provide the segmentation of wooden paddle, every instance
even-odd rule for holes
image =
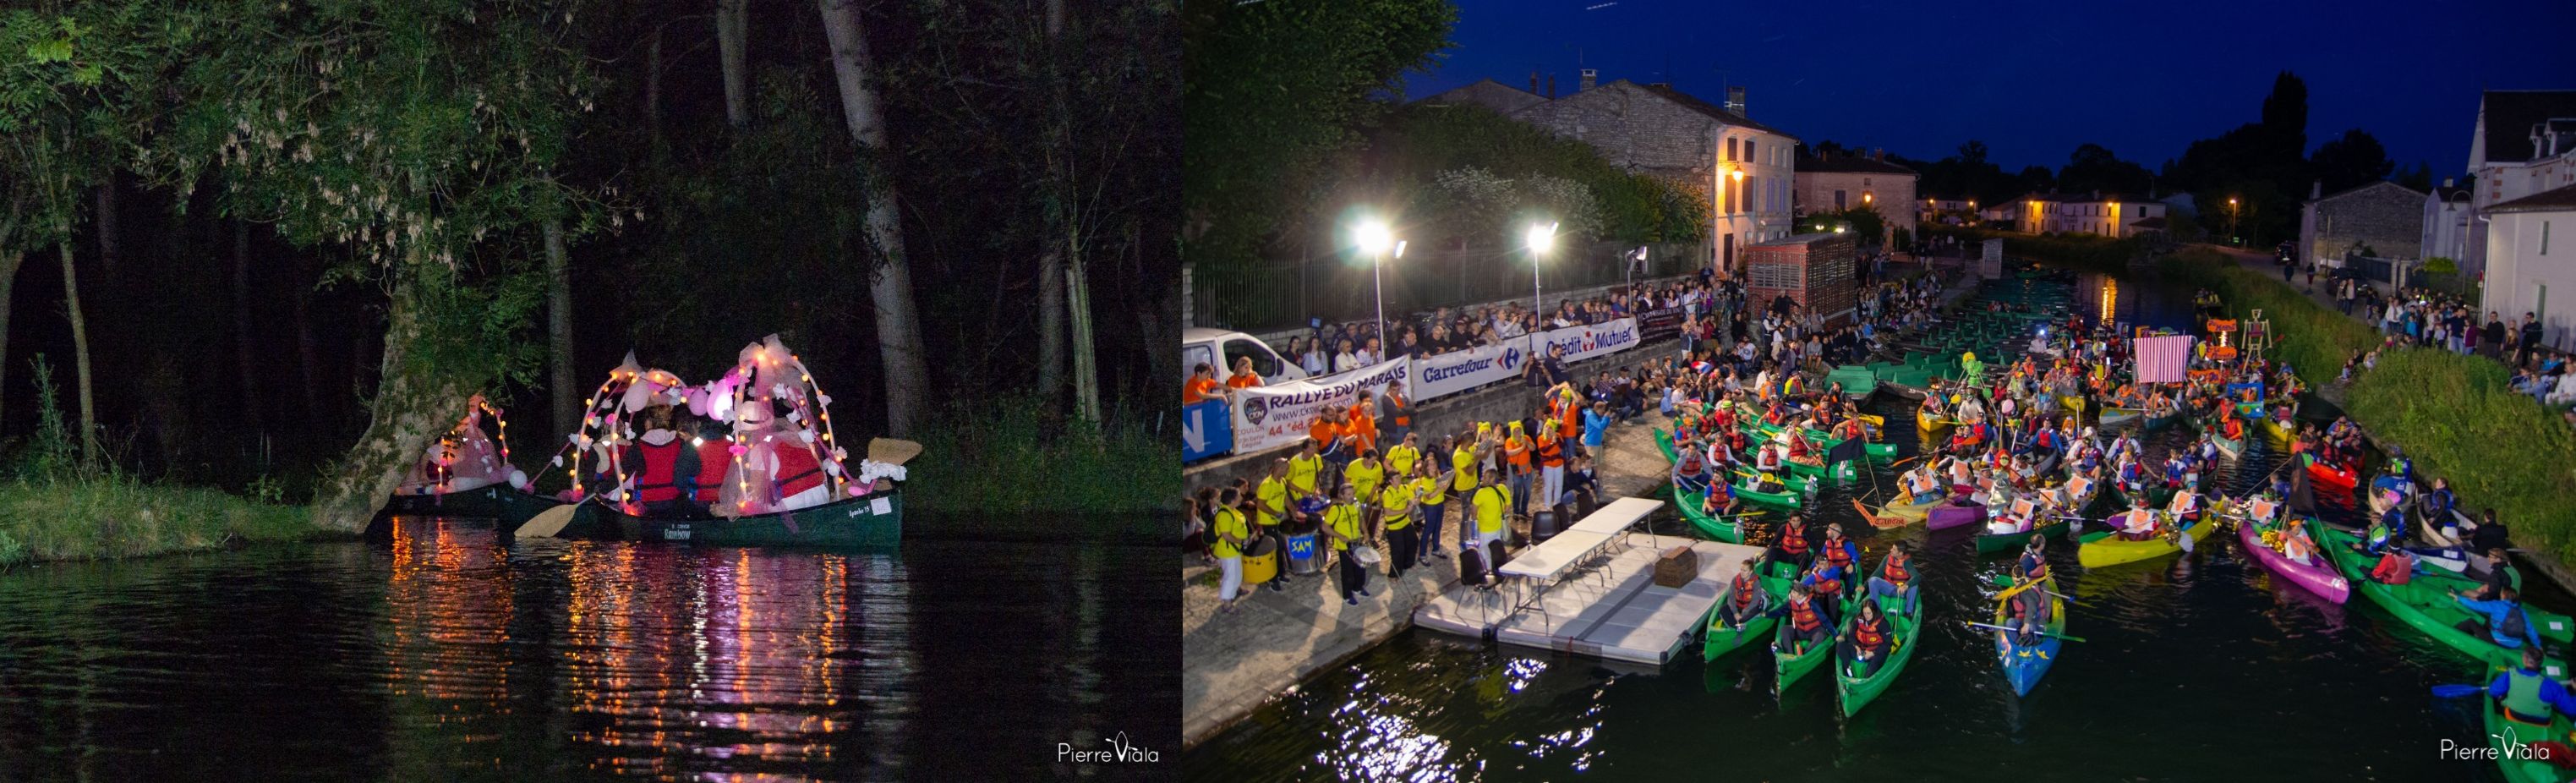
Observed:
[[[539,513],[513,532],[515,538],[551,538],[556,536],[572,519],[581,502],[563,504]]]
[[[867,459],[876,462],[899,466],[922,453],[924,448],[920,443],[908,440],[881,438],[874,438],[869,443]]]

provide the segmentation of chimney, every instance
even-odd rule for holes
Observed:
[[[2455,187],[2455,178],[2447,177],[2443,180],[2442,186],[2446,189],[2450,189]]]
[[[1873,160],[1883,162],[1885,159],[1884,148],[1873,148]]]
[[[1547,97],[1552,100],[1557,97],[1557,90],[1554,76],[1552,73],[1548,75],[1547,84]]]
[[[1579,91],[1592,89],[1596,86],[1597,74],[1597,69],[1585,68],[1580,70],[1580,82]]]
[[[1725,108],[1730,112],[1742,117],[1749,117],[1746,111],[1745,100],[1745,88],[1738,86],[1730,86],[1727,91],[1727,101]]]
[[[1540,90],[1540,77],[1538,71],[1534,70],[1530,73],[1529,92],[1534,95],[1539,94]]]
[[[2310,200],[2321,198],[2322,194],[2322,183],[2320,179],[2317,181],[2312,181],[2312,186]]]

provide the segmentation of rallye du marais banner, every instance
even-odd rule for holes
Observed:
[[[1237,390],[1233,416],[1233,453],[1248,454],[1299,443],[1308,437],[1308,428],[1324,406],[1349,407],[1363,394],[1376,395],[1389,383],[1401,384],[1409,399],[1418,402],[1516,378],[1530,357],[1531,343],[1527,336],[1505,340],[1504,344],[1451,353],[1418,361],[1399,359],[1340,374]],[[1629,349],[1641,342],[1636,319],[1626,318],[1589,326],[1577,326],[1541,333],[1541,345],[1562,347],[1568,363]]]

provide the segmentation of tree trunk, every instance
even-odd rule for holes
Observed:
[[[1076,410],[1083,420],[1095,424],[1102,421],[1098,372],[1092,325],[1093,321],[1085,261],[1079,253],[1074,253],[1068,281],[1072,327],[1072,348]],[[1076,235],[1068,232],[1067,246],[1077,246]]]
[[[10,305],[15,276],[24,259],[24,251],[16,248],[0,250],[0,380],[4,380],[7,366],[7,334],[10,321]],[[0,229],[0,237],[8,237],[9,231]],[[5,401],[7,395],[0,392],[0,401]],[[0,391],[5,391],[5,383],[0,383]],[[5,415],[0,415],[0,422],[6,422]],[[5,414],[5,409],[0,409],[0,414]]]
[[[101,271],[107,276],[109,287],[113,288],[121,255],[118,240],[118,211],[116,205],[115,178],[112,171],[96,189],[97,228],[101,257]]]
[[[1039,283],[1039,337],[1036,394],[1052,408],[1062,388],[1066,341],[1065,306],[1065,271],[1060,253],[1048,252],[1041,259]]]
[[[718,0],[716,17],[726,112],[729,124],[736,129],[746,128],[750,118],[748,106],[749,79],[746,48],[747,30],[747,0]]]
[[[646,116],[649,142],[657,152],[663,149],[662,127],[660,121],[663,29],[658,25],[653,28],[647,50],[647,71],[645,75],[644,109]]]
[[[877,257],[870,283],[880,353],[884,367],[889,436],[906,437],[912,433],[929,393],[920,329],[897,208],[897,194],[886,161],[886,135],[876,95],[869,83],[872,67],[856,0],[817,0],[829,40],[846,122],[869,165],[864,188],[868,209],[865,232]]]
[[[58,244],[63,272],[66,295],[66,312],[73,334],[83,454],[83,460],[93,462],[101,457],[97,436],[91,362],[85,322],[81,308],[72,246],[70,240],[71,226],[63,225],[58,235],[66,238]]]
[[[312,426],[328,420],[322,413],[318,381],[319,373],[317,345],[310,316],[310,307],[313,294],[312,286],[299,284],[294,297],[294,314],[302,384],[302,395],[308,432],[313,432]],[[297,280],[305,280],[300,265]]]
[[[549,380],[553,431],[559,436],[575,432],[582,403],[577,387],[574,367],[570,280],[565,242],[560,218],[549,218],[543,226],[549,291],[549,348],[551,373]]]
[[[424,335],[412,299],[412,282],[397,282],[389,308],[378,394],[370,401],[368,429],[316,494],[312,510],[314,523],[319,527],[356,532],[364,529],[429,443],[466,415],[467,389],[451,378],[433,376],[406,365],[407,348]]]
[[[240,403],[236,412],[247,422],[252,433],[263,434],[260,398],[257,393],[256,366],[254,360],[254,340],[251,330],[252,319],[250,313],[252,299],[248,281],[250,262],[249,244],[251,229],[248,221],[236,221],[233,249],[232,284],[235,295],[233,311],[235,331],[235,347]]]

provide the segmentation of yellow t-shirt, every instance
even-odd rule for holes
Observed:
[[[1412,498],[1413,490],[1402,482],[1390,482],[1378,493],[1378,500],[1384,515],[1384,527],[1389,530],[1402,530],[1409,525],[1409,510],[1408,501]]]
[[[1457,491],[1464,492],[1475,488],[1478,476],[1475,451],[1472,446],[1461,446],[1453,452],[1452,461],[1455,477],[1452,486]]]
[[[1482,534],[1498,533],[1503,529],[1505,512],[1510,506],[1510,494],[1508,489],[1500,485],[1478,488],[1470,498],[1475,508],[1477,529]]]
[[[1359,523],[1359,507],[1355,504],[1336,504],[1327,509],[1324,519],[1339,536],[1357,539],[1361,533]],[[1349,547],[1349,542],[1336,536],[1332,541],[1334,551],[1346,551]]]
[[[1241,552],[1223,536],[1228,535],[1249,539],[1249,531],[1243,520],[1241,513],[1231,508],[1222,508],[1215,515],[1213,530],[1217,537],[1213,546],[1214,554],[1220,558],[1232,558],[1241,556]]]
[[[1355,460],[1347,465],[1344,471],[1344,479],[1355,488],[1356,497],[1363,499],[1373,498],[1379,485],[1383,480],[1386,468],[1382,465],[1371,466],[1366,460]]]
[[[1289,487],[1299,494],[1312,494],[1316,492],[1318,476],[1323,467],[1323,461],[1320,455],[1312,457],[1300,456],[1290,458],[1287,477]]]
[[[1436,477],[1425,476],[1416,478],[1412,483],[1412,489],[1421,505],[1430,506],[1440,505],[1445,500],[1445,493]]]
[[[1399,444],[1386,450],[1384,462],[1392,474],[1400,476],[1410,475],[1420,455],[1418,450],[1410,446]]]
[[[1259,523],[1264,526],[1278,526],[1284,518],[1288,500],[1287,486],[1282,480],[1276,477],[1263,478],[1256,490],[1257,510]]]

